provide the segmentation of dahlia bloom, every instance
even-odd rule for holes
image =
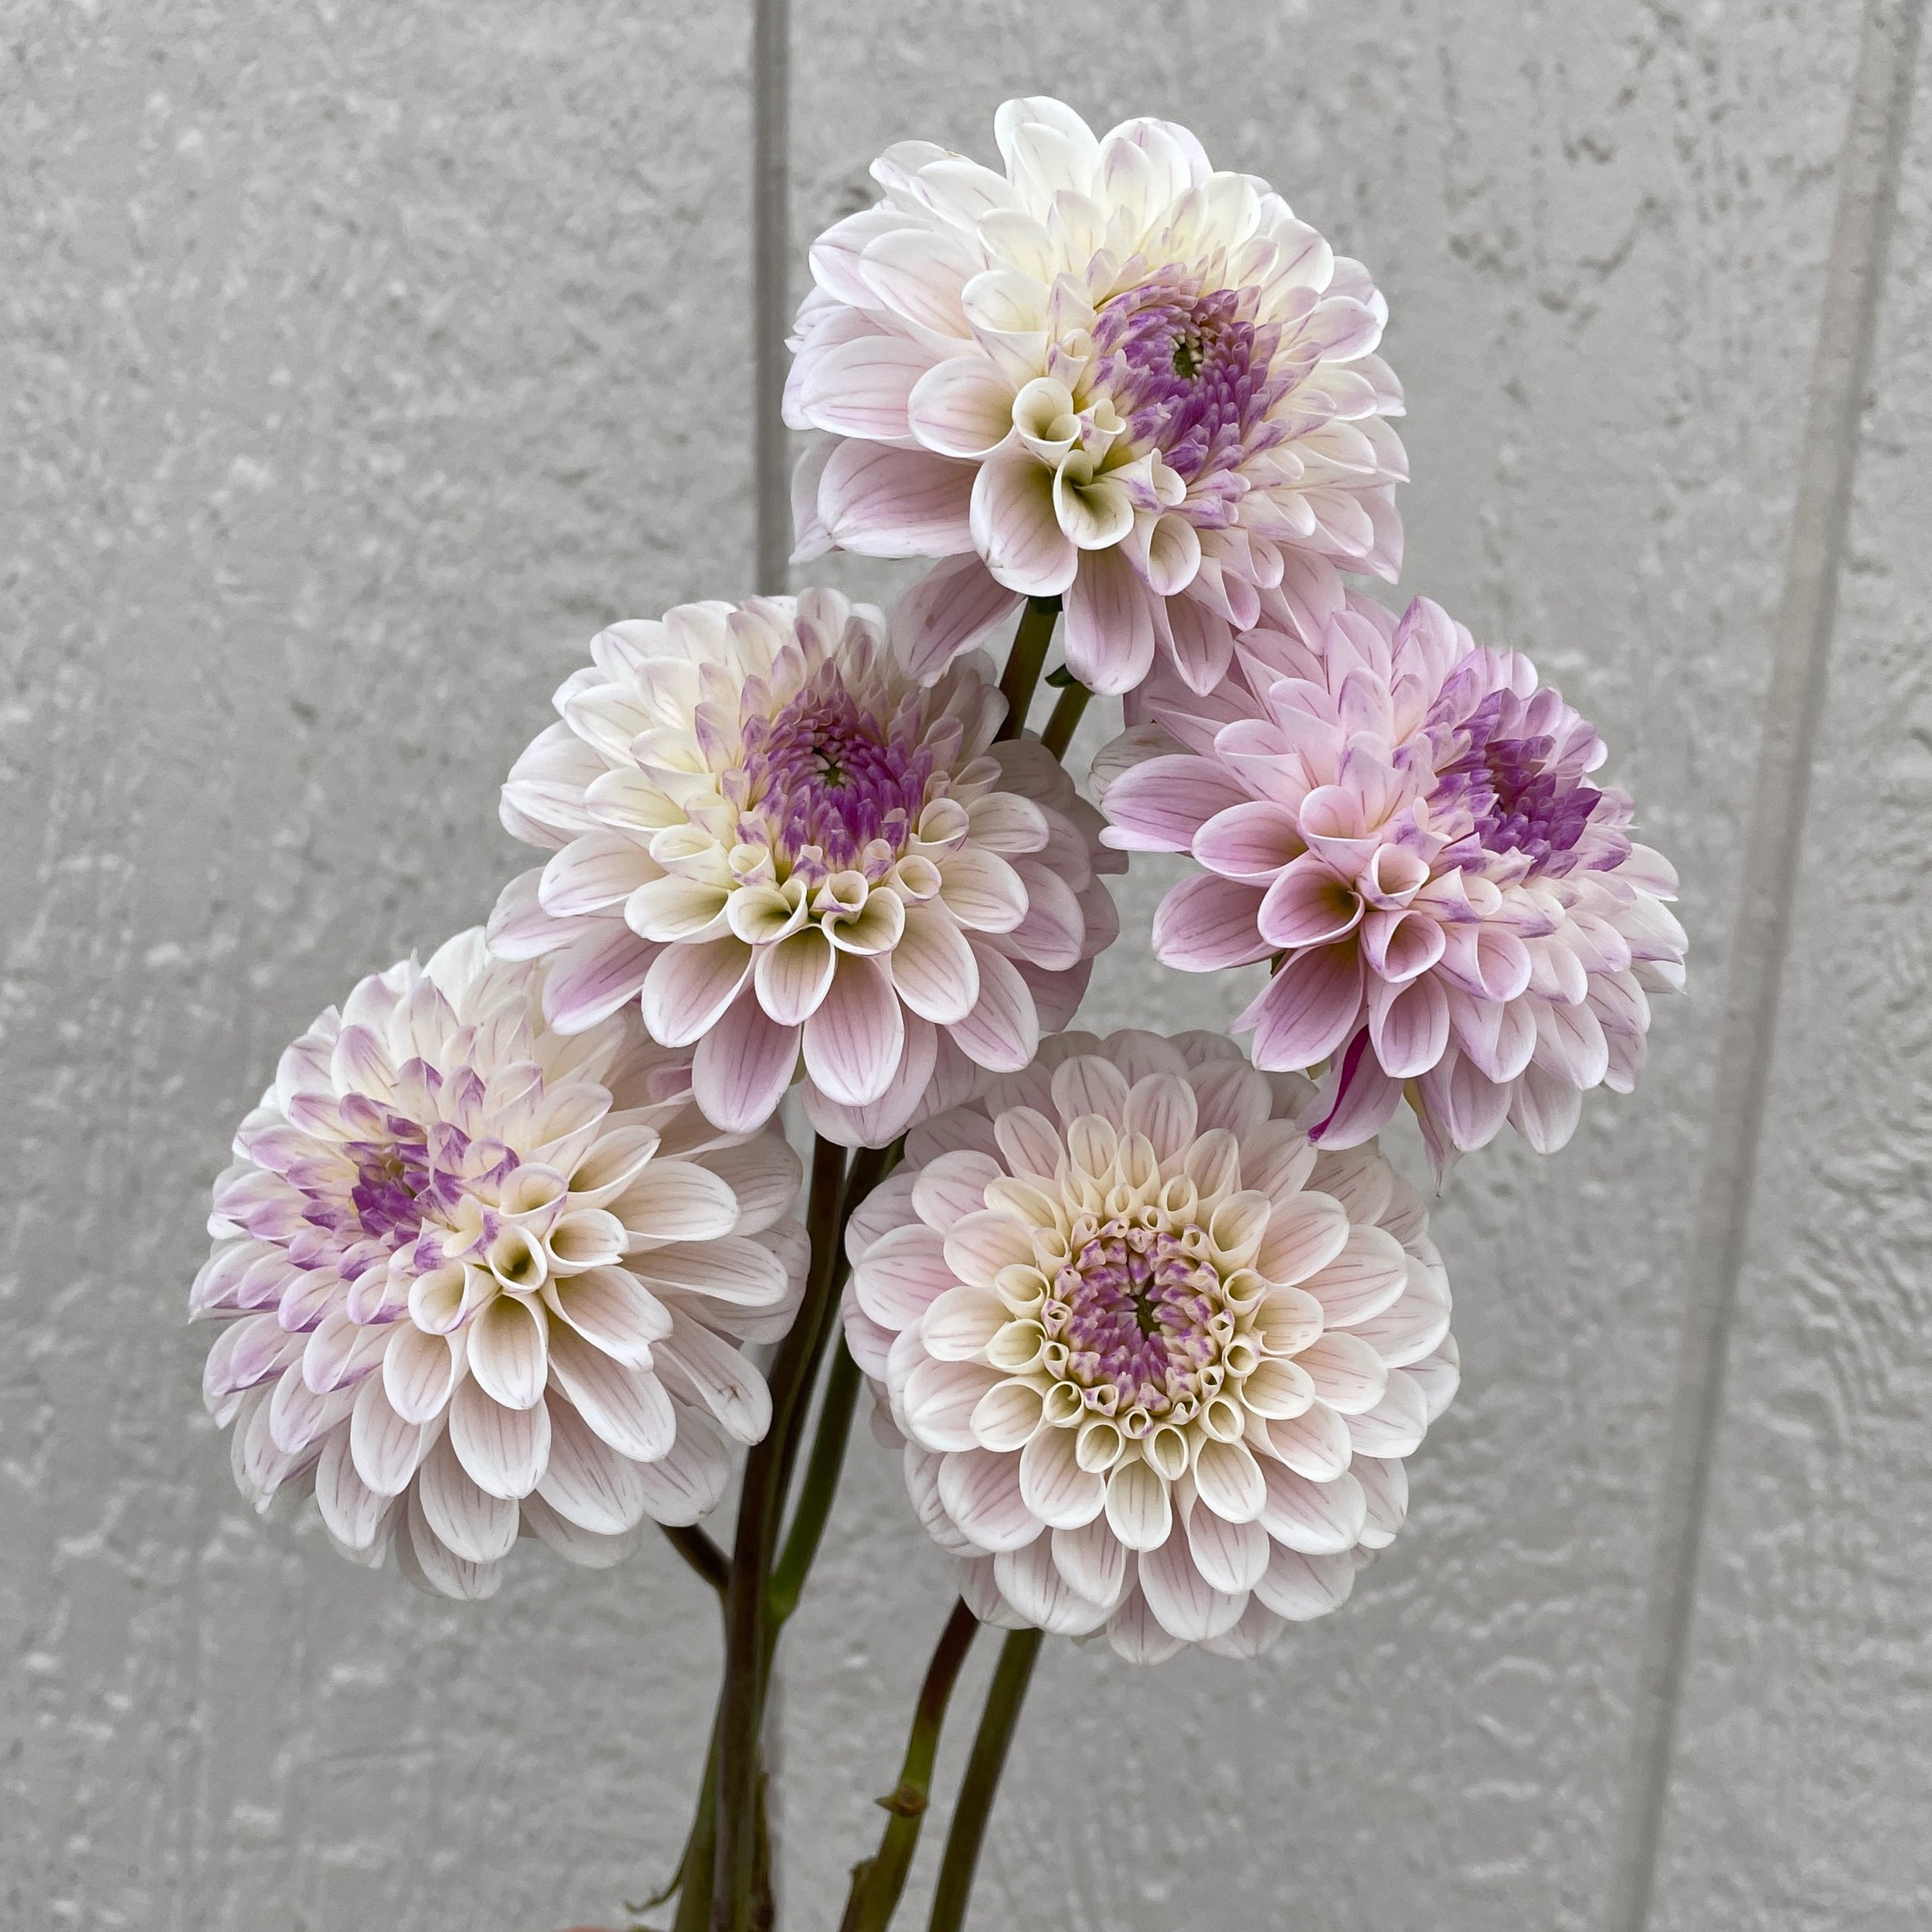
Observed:
[[[389,1547],[418,1586],[454,1597],[488,1596],[519,1529],[537,1535],[574,1562],[600,1566],[627,1553],[644,1519],[689,1525],[717,1504],[730,1473],[726,1438],[754,1443],[769,1426],[769,1395],[740,1346],[783,1335],[801,1291],[805,1240],[792,1218],[801,1167],[781,1136],[722,1134],[691,1103],[689,1058],[654,1046],[631,1013],[566,1037],[543,1019],[543,967],[493,961],[474,928],[434,954],[366,978],[288,1049],[213,1191],[213,1252],[192,1285],[190,1313],[222,1321],[203,1377],[208,1408],[233,1434],[233,1469],[242,1491],[263,1509],[283,1487],[312,1485],[328,1533],[343,1554],[374,1566]]]
[[[906,1162],[853,1216],[844,1318],[849,1345],[903,1442],[907,1482],[928,1531],[963,1561],[962,1592],[985,1620],[1107,1638],[1128,1658],[1155,1662],[1191,1643],[1250,1655],[1290,1621],[1322,1614],[1349,1595],[1359,1560],[1391,1540],[1406,1512],[1406,1458],[1453,1394],[1458,1377],[1447,1279],[1420,1199],[1376,1148],[1318,1151],[1295,1120],[1314,1096],[1307,1081],[1258,1073],[1222,1038],[1124,1032],[1049,1040],[1034,1067],[923,1124],[908,1137]]]
[[[489,926],[492,945],[508,957],[556,957],[543,996],[549,1023],[566,1032],[594,1025],[636,998],[651,1035],[665,1046],[696,1048],[692,1090],[707,1117],[736,1131],[768,1119],[804,1059],[807,1108],[816,1127],[846,1144],[884,1144],[901,1132],[935,1076],[942,1032],[967,1063],[1015,1070],[1032,1058],[1043,1025],[1064,1025],[1117,923],[1100,872],[1125,865],[1098,843],[1100,819],[1035,739],[994,742],[1006,710],[983,655],[965,658],[927,689],[891,656],[877,612],[821,589],[791,597],[680,607],[658,622],[621,623],[593,641],[593,664],[568,679],[556,698],[560,718],[522,754],[504,789],[502,815],[509,830],[555,855],[507,887]]]
[[[1400,618],[1355,594],[1325,628],[1319,649],[1287,633],[1253,632],[1241,640],[1236,675],[1211,699],[1196,698],[1177,677],[1156,677],[1135,705],[1144,720],[1096,760],[1108,843],[1122,849],[1189,851],[1205,870],[1169,892],[1155,915],[1154,947],[1166,964],[1202,972],[1279,955],[1278,970],[1236,1027],[1251,1029],[1258,1066],[1299,1070],[1332,1062],[1312,1138],[1326,1147],[1351,1146],[1377,1133],[1405,1096],[1419,1117],[1439,1173],[1510,1123],[1540,1152],[1560,1148],[1573,1131],[1585,1090],[1630,1091],[1645,1058],[1649,994],[1682,988],[1686,936],[1664,903],[1677,889],[1670,864],[1629,837],[1630,798],[1587,782],[1607,754],[1600,738],[1518,652],[1481,648],[1434,603],[1417,599]]]
[[[951,559],[913,592],[895,619],[895,642],[928,677],[1027,596],[1064,598],[1068,664],[1094,690],[1127,692],[1164,651],[1193,689],[1212,690],[1229,662],[1233,633],[1263,617],[1326,614],[1340,604],[1338,568],[1395,577],[1402,546],[1393,486],[1407,474],[1403,447],[1384,419],[1402,412],[1400,386],[1376,354],[1387,307],[1360,264],[1339,257],[1260,179],[1213,170],[1196,137],[1170,121],[1132,119],[1098,139],[1070,107],[1041,97],[1008,101],[995,118],[1003,175],[924,141],[895,145],[872,165],[884,200],[832,226],[810,252],[815,283],[797,320],[786,420],[818,433],[794,478],[800,560],[836,546],[871,555]]]

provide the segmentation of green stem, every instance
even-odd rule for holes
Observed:
[[[1013,1631],[1005,1639],[977,1731],[951,1823],[928,1924],[928,1932],[961,1932],[980,1850],[1005,1763],[1043,1638],[1041,1630],[1031,1628]]]
[[[889,1796],[878,1801],[889,1814],[876,1854],[854,1869],[852,1887],[839,1932],[885,1932],[903,1893],[928,1804],[940,1733],[954,1685],[978,1628],[978,1619],[962,1600],[956,1604],[935,1648],[918,1697],[898,1784]]]
[[[793,1614],[820,1545],[839,1480],[862,1377],[842,1337],[836,1344],[821,1407],[819,1420],[791,1524],[773,1575],[769,1597],[769,1618],[774,1631]]]
[[[1063,688],[1042,734],[1042,746],[1057,760],[1063,758],[1092,694],[1087,688],[1077,681],[1070,681]]]
[[[721,1702],[715,1888],[711,1921],[713,1932],[749,1932],[757,1859],[760,1747],[769,1654],[767,1611],[769,1576],[788,1466],[785,1445],[796,1440],[797,1415],[822,1345],[835,1272],[845,1179],[844,1149],[821,1139],[815,1145],[808,1214],[810,1260],[804,1295],[797,1318],[781,1348],[770,1376],[773,1419],[766,1436],[747,1458],[726,1600],[725,1677]]]
[[[697,1806],[674,1886],[679,1901],[671,1932],[705,1932],[710,1918],[716,1836],[717,1774],[723,1700],[713,1724]]]
[[[996,736],[1000,740],[1019,737],[1024,733],[1033,694],[1044,665],[1060,607],[1059,597],[1029,599],[1020,620],[998,689],[1008,703],[1008,713]]]
[[[730,1566],[723,1553],[704,1530],[695,1526],[660,1526],[665,1538],[690,1566],[694,1573],[722,1596],[727,1588]]]

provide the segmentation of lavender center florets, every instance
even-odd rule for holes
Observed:
[[[935,764],[932,751],[863,710],[843,687],[821,680],[806,688],[774,716],[749,718],[743,726],[746,751],[738,785],[741,840],[767,844],[788,869],[814,849],[829,870],[860,866],[869,846],[882,841],[893,857],[903,852],[927,798]]]
[[[1257,325],[1254,291],[1224,289],[1202,293],[1197,282],[1170,275],[1155,278],[1111,298],[1100,311],[1093,331],[1101,367],[1098,386],[1106,388],[1135,448],[1158,447],[1167,464],[1190,484],[1218,470],[1230,469],[1277,438],[1264,420],[1286,383],[1270,376],[1281,333],[1279,325]]]
[[[1457,736],[1462,748],[1452,760],[1438,766],[1431,812],[1465,811],[1473,821],[1473,836],[1485,851],[1498,855],[1519,855],[1528,861],[1530,876],[1568,872],[1575,862],[1574,853],[1605,794],[1557,757],[1557,741],[1546,733],[1516,736],[1510,730],[1520,703],[1505,692],[1490,693],[1461,723]]]
[[[1063,1342],[1069,1352],[1066,1373],[1087,1391],[1090,1406],[1117,1418],[1129,1434],[1141,1433],[1155,1421],[1188,1419],[1209,1394],[1220,1345],[1210,1325],[1219,1310],[1219,1280],[1213,1270],[1187,1253],[1180,1239],[1171,1232],[1109,1227],[1088,1240],[1058,1274],[1043,1324],[1050,1338]],[[1136,1428],[1136,1410],[1145,1411],[1146,1420]]]

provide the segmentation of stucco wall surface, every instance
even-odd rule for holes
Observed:
[[[495,790],[608,618],[753,589],[752,14],[748,2],[0,9],[0,1925],[529,1932],[597,1920],[668,1872],[683,1832],[716,1654],[708,1602],[667,1551],[614,1573],[568,1573],[539,1556],[463,1609],[349,1568],[310,1522],[260,1522],[197,1403],[204,1336],[182,1323],[232,1124],[284,1043],[359,975],[486,913],[516,860]],[[1679,862],[1695,995],[1662,1013],[1646,1077],[1628,1100],[1600,1096],[1574,1144],[1539,1162],[1512,1141],[1457,1174],[1440,1209],[1466,1379],[1414,1466],[1410,1526],[1338,1615],[1257,1664],[1189,1658],[1136,1674],[1105,1652],[1052,1645],[1029,1707],[981,1872],[985,1931],[1607,1932],[1660,1482],[1772,631],[1790,539],[1859,9],[1750,0],[791,0],[788,148],[794,295],[809,236],[870,196],[865,168],[907,135],[989,153],[1005,94],[1056,91],[1097,125],[1155,111],[1185,120],[1373,268],[1393,311],[1386,351],[1409,388],[1410,590],[1449,604],[1481,638],[1525,648],[1601,726],[1646,835]],[[1651,1922],[1658,1927],[1840,1928],[1916,1923],[1930,1893],[1925,1470],[1930,689],[1924,672],[1930,134],[1920,128],[1900,192]],[[890,1459],[859,1430],[826,1552],[787,1641],[784,1923],[835,1923],[845,1866],[870,1847],[912,1694],[951,1591]],[[1145,953],[1169,872],[1141,863],[1089,1003],[1092,1024],[1219,1024],[1246,997],[1154,966]],[[901,573],[835,560],[818,573],[883,595]],[[956,1722],[928,1837],[936,1839],[968,1726]]]

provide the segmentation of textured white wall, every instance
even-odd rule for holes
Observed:
[[[494,788],[604,619],[753,587],[751,22],[748,5],[423,1],[57,12],[0,0],[0,1051],[9,1253],[0,1277],[0,1924],[542,1931],[573,1916],[614,1920],[666,1870],[682,1832],[713,1663],[712,1617],[665,1556],[614,1576],[524,1563],[485,1606],[453,1609],[331,1557],[313,1528],[260,1526],[197,1416],[197,1207],[280,1043],[363,971],[485,910],[513,859]],[[1553,1162],[1508,1151],[1471,1162],[1442,1208],[1467,1379],[1417,1462],[1414,1515],[1340,1614],[1261,1663],[1162,1667],[1052,1647],[1001,1804],[977,1923],[1073,1932],[1293,1923],[1311,1931],[1607,1928],[1733,922],[1837,193],[1859,10],[1744,2],[792,0],[790,158],[796,287],[804,243],[888,139],[988,146],[1005,94],[1049,89],[1095,120],[1155,111],[1187,120],[1375,268],[1394,311],[1388,351],[1409,386],[1410,587],[1529,651],[1603,726],[1653,837],[1680,860],[1695,946],[1692,1001],[1665,1012],[1644,1087]],[[1926,1916],[1932,591],[1924,562],[1931,130],[1906,155],[1651,1921],[1658,1928],[1895,1926]],[[786,1691],[790,1923],[829,1925],[948,1595],[945,1566],[862,1430],[832,1541],[792,1637]],[[1233,988],[1169,975],[1135,943],[1161,883],[1143,868],[1124,893],[1128,937],[1097,978],[1099,1023],[1212,1022],[1238,1004]]]

